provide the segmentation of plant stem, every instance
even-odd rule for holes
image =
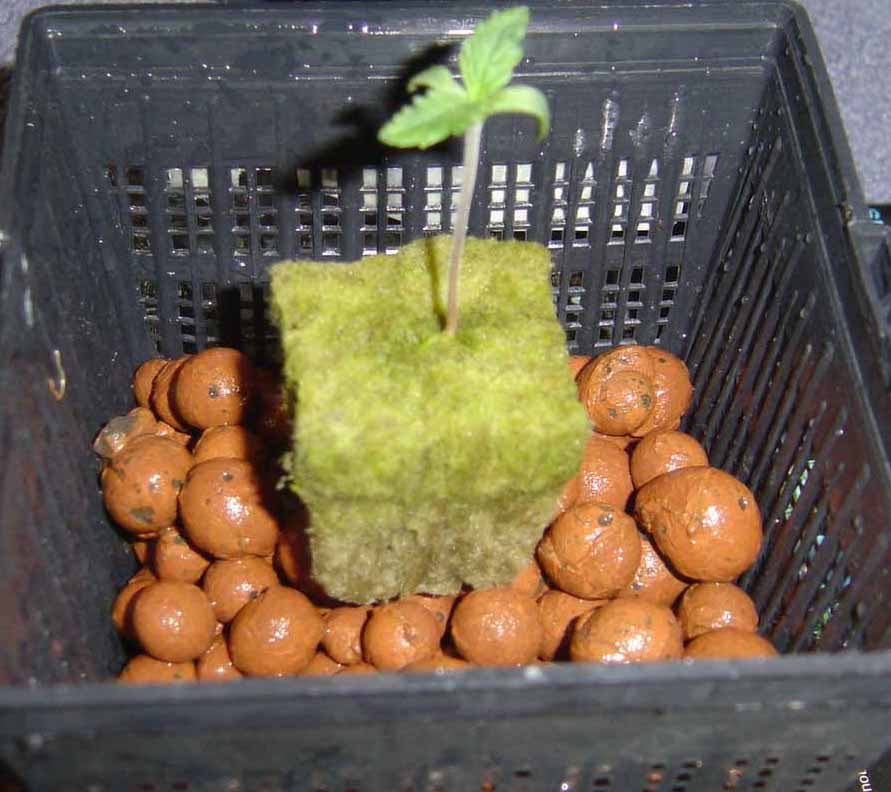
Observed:
[[[452,336],[456,333],[458,322],[458,287],[460,263],[466,239],[470,213],[479,163],[482,126],[482,121],[471,124],[464,136],[462,183],[457,214],[452,235],[452,243],[450,251],[447,316],[444,331],[446,335]]]

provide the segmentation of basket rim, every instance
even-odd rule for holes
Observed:
[[[458,674],[398,673],[340,677],[292,677],[272,679],[244,679],[228,685],[193,684],[132,686],[106,682],[49,685],[38,687],[0,687],[0,733],[21,733],[20,713],[26,711],[40,719],[45,718],[50,729],[60,710],[119,712],[128,708],[178,706],[188,707],[211,706],[224,702],[234,709],[324,699],[326,703],[339,702],[361,707],[363,702],[412,696],[427,702],[462,694],[472,698],[502,694],[509,702],[511,693],[522,693],[525,698],[535,691],[549,695],[559,690],[561,698],[578,696],[602,708],[609,703],[595,700],[600,692],[621,696],[624,709],[651,708],[658,703],[658,692],[671,689],[674,703],[683,698],[677,690],[697,686],[715,691],[734,688],[745,682],[761,693],[754,698],[770,708],[801,709],[819,705],[839,708],[841,699],[828,693],[846,688],[852,695],[845,700],[886,708],[891,707],[891,649],[866,652],[784,655],[778,657],[731,660],[686,660],[647,664],[615,665],[563,663],[512,668],[473,668]],[[724,706],[729,702],[707,695],[688,702],[688,706],[704,708]],[[809,701],[800,700],[804,690],[810,692]],[[633,701],[622,694],[634,691]],[[782,700],[777,699],[777,689],[782,689]],[[750,690],[745,700],[753,700]],[[540,709],[541,701],[531,704]]]

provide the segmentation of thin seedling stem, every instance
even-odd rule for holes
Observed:
[[[451,336],[456,334],[458,323],[458,297],[459,269],[467,234],[470,212],[478,170],[483,123],[479,121],[470,125],[464,135],[462,183],[455,223],[453,230],[449,264],[447,316],[444,330],[445,334]]]

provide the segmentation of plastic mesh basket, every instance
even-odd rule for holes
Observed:
[[[681,3],[537,4],[519,77],[546,90],[554,113],[552,133],[538,145],[531,120],[499,117],[488,125],[471,222],[473,234],[541,241],[553,252],[553,299],[572,351],[590,353],[623,342],[660,344],[686,358],[697,388],[688,428],[706,444],[712,460],[752,486],[766,520],[765,550],[743,582],[760,608],[763,630],[787,656],[770,663],[723,662],[615,668],[564,666],[470,673],[458,679],[414,678],[249,680],[234,686],[136,690],[98,684],[120,666],[123,655],[107,615],[115,591],[132,571],[132,558],[103,515],[88,441],[104,419],[127,408],[129,373],[156,350],[171,356],[217,344],[238,345],[259,359],[275,358],[276,342],[266,314],[267,265],[286,256],[345,261],[449,228],[460,159],[450,146],[423,153],[382,150],[373,141],[377,125],[404,97],[404,79],[421,65],[450,57],[447,46],[490,10],[469,4],[369,3],[49,10],[30,17],[23,31],[5,144],[0,225],[3,230],[0,324],[0,428],[3,440],[0,681],[0,769],[30,789],[151,790],[559,790],[668,792],[837,789],[891,743],[887,730],[891,702],[889,516],[891,258],[883,228],[869,223],[818,49],[805,15],[789,2],[716,2],[693,7]]]

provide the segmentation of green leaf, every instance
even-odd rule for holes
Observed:
[[[477,25],[473,34],[463,42],[459,55],[459,67],[466,88],[471,98],[479,100],[491,96],[509,83],[515,67],[523,57],[522,45],[529,19],[529,9],[523,6],[505,10],[493,12],[490,17]]]
[[[411,78],[407,85],[407,90],[412,94],[420,88],[426,88],[435,90],[452,91],[465,94],[464,90],[457,82],[447,67],[441,65],[437,65],[424,70]]]
[[[550,127],[550,113],[547,99],[543,92],[534,87],[525,85],[514,85],[504,88],[498,92],[487,105],[487,115],[506,113],[515,113],[532,115],[538,122],[538,138],[543,139],[547,134]]]
[[[482,117],[482,108],[478,103],[472,102],[462,89],[457,92],[441,89],[434,89],[415,97],[410,105],[404,106],[378,133],[379,140],[386,145],[404,148],[417,147],[423,149],[436,144],[454,135],[461,135],[469,125]]]

